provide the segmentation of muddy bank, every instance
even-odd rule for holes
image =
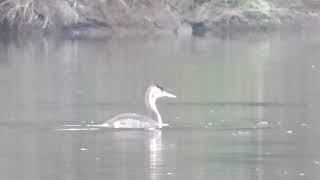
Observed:
[[[78,38],[103,38],[112,36],[131,35],[160,34],[175,34],[181,36],[187,36],[191,35],[200,36],[207,36],[211,35],[220,36],[230,33],[252,31],[267,31],[280,28],[302,28],[310,26],[314,26],[320,22],[320,0],[54,0],[27,0],[23,1],[17,0],[5,0],[0,2],[0,26],[1,31],[6,31],[29,32],[41,34],[53,34],[65,37]]]

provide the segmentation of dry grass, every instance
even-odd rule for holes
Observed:
[[[80,22],[84,22],[92,20],[96,22],[105,22],[117,25],[135,24],[144,22],[146,18],[156,15],[156,12],[160,12],[165,11],[166,6],[164,5],[171,3],[175,3],[175,5],[184,4],[192,0],[188,0],[172,0],[4,0],[0,1],[0,23],[5,21],[10,27],[20,27],[24,25],[29,25],[44,28],[48,28],[71,25]]]
[[[237,5],[250,4],[250,8],[258,9],[264,12],[269,12],[269,7],[265,0],[4,0],[0,1],[0,23],[4,21],[11,26],[20,27],[24,25],[29,25],[44,28],[50,28],[75,24],[81,22],[89,22],[87,21],[107,23],[117,26],[132,26],[147,27],[176,25],[178,21],[187,16],[194,17],[193,11],[197,11],[200,6],[200,13],[196,13],[201,15],[201,8],[209,11],[208,16],[214,12],[222,18],[227,24],[235,22],[241,23],[248,21],[245,17],[237,11],[222,13],[220,11],[225,8],[222,4],[228,4]]]
[[[23,24],[30,23],[34,20],[38,18],[38,14],[35,13],[35,0],[4,0],[0,5],[0,17],[1,17],[0,21],[7,20],[7,21],[11,26],[13,25],[17,25],[19,26]]]
[[[62,0],[5,0],[0,3],[0,22],[6,21],[10,26],[14,26],[19,27],[23,25],[38,25],[39,27],[46,28],[50,25],[54,26],[58,25],[62,25],[75,23],[79,20],[79,15],[76,10],[77,0],[70,1]]]

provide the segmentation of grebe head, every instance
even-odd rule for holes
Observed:
[[[151,85],[149,88],[149,99],[150,97],[149,101],[155,101],[159,98],[163,97],[176,98],[176,96],[172,94],[165,91],[164,88],[158,85]]]

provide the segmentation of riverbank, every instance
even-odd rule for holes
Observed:
[[[319,25],[320,19],[320,1],[316,0],[208,0],[112,0],[108,1],[88,0],[58,0],[54,1],[46,0],[28,0],[24,1],[12,0],[5,0],[0,5],[0,13],[1,21],[0,26],[2,31],[23,33],[28,32],[39,34],[53,34],[65,37],[78,38],[104,38],[132,34],[138,35],[151,34],[175,34],[179,36],[224,36],[225,34],[251,31],[258,32],[284,28],[302,28]]]

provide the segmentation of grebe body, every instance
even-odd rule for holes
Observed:
[[[165,91],[164,90],[161,86],[157,85],[151,85],[148,89],[145,95],[145,102],[146,108],[148,112],[148,116],[132,113],[126,113],[118,115],[102,124],[102,126],[113,128],[162,128],[163,126],[167,126],[167,124],[163,124],[161,116],[156,105],[156,100],[159,98],[163,97],[176,98],[176,96]]]

